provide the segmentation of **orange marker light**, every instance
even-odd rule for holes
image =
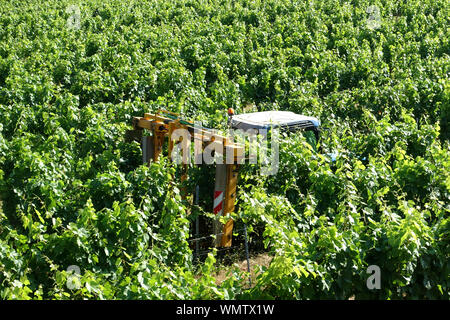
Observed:
[[[228,114],[229,116],[234,115],[234,109],[232,108],[228,108]]]

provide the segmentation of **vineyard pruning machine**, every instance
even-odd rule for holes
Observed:
[[[196,164],[202,164],[202,154],[213,154],[224,160],[215,164],[215,176],[213,196],[213,211],[215,218],[213,224],[213,234],[222,236],[214,239],[214,247],[230,247],[232,240],[233,221],[230,217],[230,213],[234,212],[238,178],[239,166],[245,163],[245,145],[235,143],[233,137],[220,135],[213,129],[206,128],[195,123],[181,118],[177,114],[161,110],[154,114],[145,113],[143,117],[133,117],[133,129],[127,132],[128,140],[134,140],[141,143],[143,163],[149,164],[152,160],[157,162],[163,150],[163,146],[166,140],[168,141],[168,154],[172,155],[175,149],[182,150],[180,156],[182,169],[181,182],[186,181],[191,154],[191,143],[194,143],[194,158]],[[270,130],[277,127],[281,131],[295,132],[300,130],[305,133],[308,142],[315,146],[319,139],[320,122],[317,118],[305,116],[285,111],[273,111],[257,112],[235,115],[231,107],[228,111],[229,120],[228,124],[231,129],[240,129],[244,131],[251,129],[255,130]],[[224,224],[220,221],[223,215],[229,219]],[[151,135],[144,135],[142,130],[148,130]]]

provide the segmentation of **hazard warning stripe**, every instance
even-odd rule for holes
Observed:
[[[213,210],[214,214],[217,214],[221,212],[223,207],[223,203],[224,193],[223,191],[215,191],[214,194],[214,201]]]

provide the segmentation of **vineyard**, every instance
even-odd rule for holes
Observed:
[[[446,299],[450,299],[450,87],[449,2],[444,0],[127,0],[26,0],[3,0],[0,5],[0,299]],[[256,111],[282,110],[319,118],[323,129],[318,153],[301,134],[283,135],[279,147],[279,171],[273,175],[262,175],[257,164],[248,164],[241,169],[234,218],[236,233],[246,226],[251,254],[265,254],[267,265],[252,265],[254,278],[250,286],[248,272],[213,247],[200,261],[194,258],[192,223],[195,216],[211,217],[212,211],[183,198],[182,192],[200,186],[200,205],[211,203],[210,171],[190,166],[190,179],[180,184],[178,167],[166,158],[143,165],[141,144],[124,139],[134,117],[164,109],[212,128],[226,131],[228,107],[238,114]],[[380,286],[374,289],[367,286],[369,266],[378,266],[381,275]],[[329,152],[337,155],[335,161],[326,156]]]

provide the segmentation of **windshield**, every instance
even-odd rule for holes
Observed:
[[[313,130],[303,130],[302,133],[308,143],[312,146],[314,151],[317,152],[317,142],[315,134]]]

